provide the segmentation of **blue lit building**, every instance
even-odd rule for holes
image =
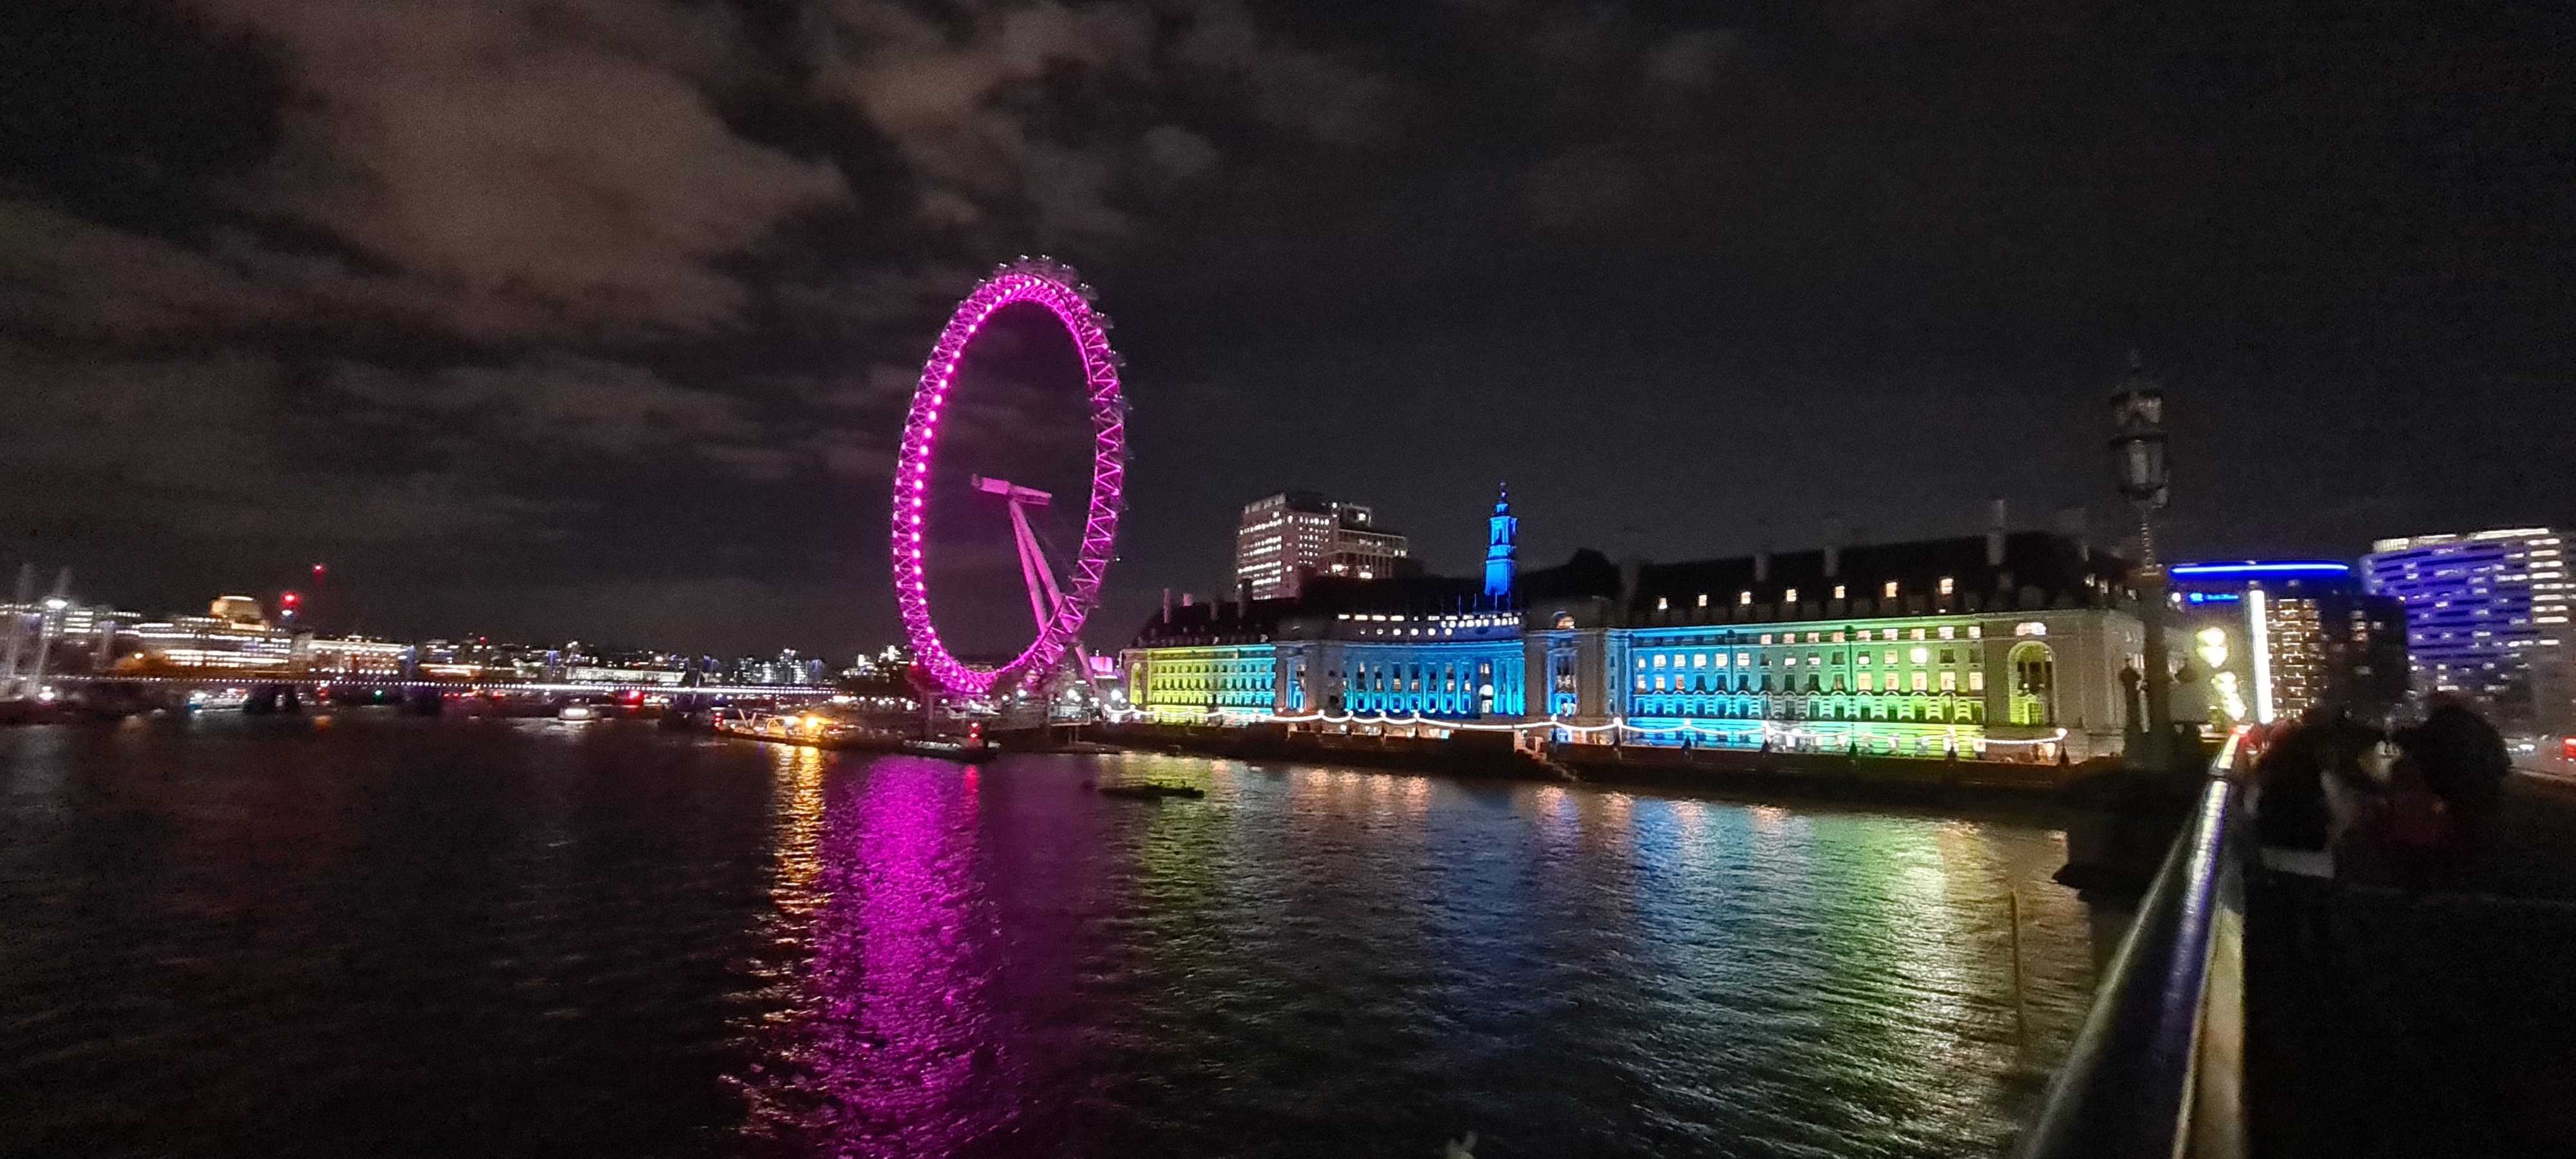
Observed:
[[[1507,489],[1498,488],[1498,496],[1489,524],[1484,570],[1484,598],[1493,601],[1508,601],[1513,592],[1518,521],[1511,513]]]
[[[1154,720],[1175,723],[1246,723],[1276,716],[1365,714],[1444,721],[1477,721],[1499,716],[1517,719],[1524,701],[1519,615],[1506,601],[1487,600],[1470,582],[1429,576],[1361,581],[1320,576],[1309,581],[1295,598],[1233,601],[1168,608],[1144,627],[1123,655],[1133,708]]]
[[[1440,734],[1458,728],[1516,728],[1529,740],[2051,760],[2116,754],[2139,715],[2127,682],[2143,663],[2143,635],[2124,561],[2061,535],[1993,529],[1987,535],[1665,564],[1616,564],[1588,549],[1557,568],[1516,570],[1517,521],[1500,497],[1489,522],[1484,578],[1413,577],[1364,583],[1320,577],[1293,598],[1166,607],[1123,654],[1133,709],[1157,722],[1226,724],[1284,720],[1291,728]]]
[[[2418,691],[2455,693],[2472,701],[2510,735],[2576,733],[2576,681],[2570,681],[2569,588],[2562,535],[2549,527],[2458,533],[2377,540],[2363,564],[2369,590],[2400,600],[2405,608],[2407,643]]]

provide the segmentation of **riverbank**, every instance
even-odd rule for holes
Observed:
[[[1083,738],[1141,751],[1172,751],[1245,760],[1295,761],[1457,777],[1568,781],[1769,800],[1872,804],[1938,809],[2064,810],[2092,804],[2091,787],[2118,766],[2113,760],[2066,765],[1835,754],[1581,744],[1551,746],[1543,757],[1515,749],[1505,733],[1458,733],[1444,739],[1292,731],[1275,727],[1225,728],[1141,724],[1089,725]]]

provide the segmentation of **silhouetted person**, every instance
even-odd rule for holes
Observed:
[[[2493,816],[2502,785],[2511,770],[2508,755],[2499,732],[2458,697],[2437,693],[2425,721],[2396,732],[2394,740],[2420,772],[2425,788],[2442,801],[2463,842],[2476,844]]]
[[[2354,721],[2339,710],[2321,710],[2277,737],[2255,763],[2255,828],[2267,864],[2278,870],[2328,877],[2334,872],[2328,853],[2338,827],[2335,802],[2369,796],[2377,788],[2361,767],[2361,755],[2379,742],[2381,734]]]

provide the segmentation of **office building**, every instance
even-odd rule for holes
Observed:
[[[2550,528],[2513,528],[2462,534],[2438,534],[2378,540],[2363,565],[2369,590],[2401,600],[2405,610],[2408,647],[2417,693],[2448,692],[2468,698],[2509,735],[2576,733],[2576,686],[2571,686],[2568,638],[2569,590],[2562,535]]]
[[[1406,537],[1377,525],[1373,509],[1307,492],[1282,492],[1248,504],[1242,510],[1236,548],[1236,573],[1238,588],[1248,587],[1255,600],[1294,596],[1306,576],[1340,576],[1363,580],[1382,579],[1410,569]]]
[[[2368,593],[2355,567],[2336,561],[2241,561],[2179,564],[2169,570],[2173,604],[2188,638],[2194,678],[2206,681],[2201,697],[2206,726],[2220,730],[2235,724],[2296,720],[2318,707],[2339,708],[2364,721],[2381,721],[2402,705],[2410,685],[2404,605],[2395,598]]]

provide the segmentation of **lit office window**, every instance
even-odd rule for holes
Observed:
[[[1889,581],[1884,584],[1883,591],[1883,598],[1892,599],[1898,597],[1898,583],[1894,581]]]
[[[1866,672],[1857,674],[1857,690],[1864,692],[1873,691],[1873,674]]]
[[[1983,670],[1974,670],[1969,673],[1969,691],[1974,692],[1983,692],[1985,683]]]
[[[1944,625],[1939,628],[1938,633],[1939,638],[1945,640],[1955,639],[1956,629],[1952,626]]]
[[[1703,608],[1709,606],[1710,599],[1708,593],[1700,593],[1697,597],[1697,606]]]
[[[1946,693],[1957,691],[1957,673],[1950,671],[1940,672],[1940,690]]]
[[[1940,577],[1938,584],[1938,594],[1945,596],[1953,594],[1954,584],[1952,577]]]
[[[1752,601],[1752,593],[1749,589],[1739,592],[1739,605],[1749,605]]]
[[[1785,589],[1784,595],[1784,602],[1793,603],[1798,602],[1798,590],[1793,587]]]
[[[1910,674],[1910,687],[1913,692],[1927,692],[1928,674],[1922,671],[1915,671]]]

